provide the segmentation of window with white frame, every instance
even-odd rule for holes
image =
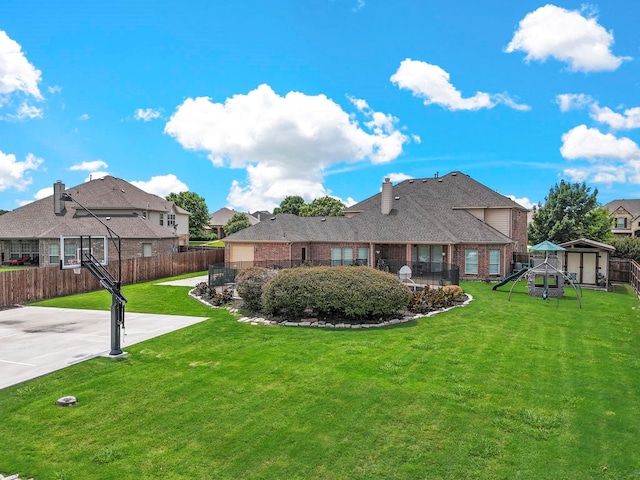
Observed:
[[[58,264],[60,259],[60,245],[56,243],[53,243],[49,245],[49,264]]]
[[[465,249],[465,274],[478,274],[478,249]]]
[[[500,275],[500,250],[489,250],[489,275]]]
[[[617,217],[615,218],[616,228],[621,229],[627,228],[627,218],[625,217]]]

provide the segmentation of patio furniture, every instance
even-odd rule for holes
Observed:
[[[19,259],[13,259],[9,261],[9,264],[13,266],[24,265],[29,259],[30,261],[30,256],[28,255],[23,255],[23,257]]]

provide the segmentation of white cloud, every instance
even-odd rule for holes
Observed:
[[[461,93],[450,82],[450,75],[439,66],[407,58],[402,61],[397,71],[389,79],[400,88],[408,89],[416,96],[423,98],[425,105],[438,104],[450,110],[477,110],[483,108],[493,108],[495,104],[488,93],[478,92],[472,97],[463,98]]]
[[[356,6],[352,8],[353,13],[354,12],[357,12],[363,8],[366,4],[365,0],[356,0]]]
[[[79,164],[74,165],[69,168],[69,170],[74,171],[90,171],[109,167],[108,164],[102,160],[98,159],[99,160],[87,161],[83,162]]]
[[[30,153],[28,154],[23,162],[18,162],[14,154],[6,154],[0,151],[0,192],[10,188],[14,188],[20,191],[25,190],[32,180],[27,176],[27,172],[38,169],[44,160]]]
[[[89,119],[90,118],[89,114],[85,113],[81,115],[80,115],[78,119],[82,121],[85,121]]]
[[[454,87],[450,81],[450,74],[440,67],[423,61],[413,60],[408,58],[402,61],[397,71],[390,77],[390,81],[402,89],[408,89],[416,96],[424,99],[424,105],[436,104],[453,111],[460,110],[478,110],[484,108],[492,108],[499,104],[503,104],[511,108],[522,111],[530,110],[530,106],[516,103],[507,93],[493,94],[478,92],[472,97],[463,98],[461,92]]]
[[[406,180],[414,178],[415,177],[402,173],[390,173],[386,175],[385,174],[385,178],[389,178],[392,183],[398,183],[403,181]]]
[[[177,178],[175,174],[168,174],[163,176],[153,176],[149,181],[131,181],[130,183],[148,193],[154,194],[164,198],[171,193],[177,193],[187,191],[189,190],[188,186]]]
[[[571,70],[588,72],[593,71],[607,71],[616,70],[627,57],[615,57],[609,49],[614,42],[613,34],[598,24],[594,12],[584,11],[585,17],[578,11],[567,10],[563,8],[548,4],[528,14],[519,22],[519,26],[505,51],[511,53],[518,50],[525,52],[527,61],[535,60],[544,61],[548,58],[552,57],[568,64]]]
[[[8,114],[6,118],[14,120],[23,120],[28,119],[43,118],[43,110],[37,107],[28,104],[23,102],[18,108],[15,114]]]
[[[47,91],[52,94],[57,94],[62,92],[62,87],[55,85],[53,86],[51,86],[47,87]]]
[[[222,103],[215,103],[208,97],[190,98],[179,105],[164,128],[165,132],[175,138],[185,149],[207,151],[214,166],[227,166],[247,169],[247,183],[233,182],[228,198],[230,205],[242,210],[273,208],[287,195],[300,195],[307,200],[328,194],[322,185],[325,169],[339,164],[367,160],[377,164],[393,161],[402,151],[403,145],[411,140],[396,128],[397,119],[393,116],[373,111],[364,100],[350,99],[358,111],[351,115],[324,95],[310,96],[300,92],[290,92],[281,97],[265,84],[246,94],[237,94]],[[357,116],[364,118],[363,123],[358,123]]]
[[[49,186],[39,190],[34,194],[35,199],[38,200],[45,198],[49,196],[53,195],[54,191],[53,190],[53,186]]]
[[[512,195],[505,195],[509,198],[523,207],[530,210],[533,209],[533,208],[535,204],[528,199],[528,197],[517,198],[516,196]]]
[[[556,96],[556,103],[559,105],[561,112],[565,112],[576,109],[580,109],[589,105],[594,101],[590,95],[582,94],[560,94]]]
[[[636,143],[627,137],[619,138],[610,133],[604,134],[597,129],[593,128],[589,128],[585,125],[581,125],[572,129],[568,132],[562,135],[562,144],[560,151],[563,157],[572,160],[582,158],[590,160],[605,159],[627,160],[640,159],[640,149]]]
[[[640,183],[637,181],[633,181],[634,177],[638,177],[640,169],[635,168],[635,173],[627,166],[617,165],[619,166],[609,165],[593,165],[588,167],[578,168],[568,168],[563,170],[564,175],[568,177],[573,182],[583,182],[607,184],[610,185],[614,183],[625,183],[630,180],[633,183]],[[632,173],[628,178],[627,173]]]
[[[563,170],[563,174],[568,177],[571,182],[576,182],[580,183],[586,181],[590,174],[591,169],[585,168],[567,168]]]
[[[22,50],[20,45],[9,37],[4,31],[0,30],[0,95],[7,95],[18,92],[31,96],[41,101],[42,97],[37,84],[41,81],[41,72],[29,63]]]
[[[595,102],[591,107],[590,117],[600,123],[605,123],[615,130],[640,128],[640,107],[636,107],[624,110],[624,113],[617,113],[607,107],[601,107]]]
[[[137,120],[141,120],[145,122],[148,122],[161,116],[161,112],[157,110],[154,110],[150,108],[145,109],[137,109],[134,114],[134,118]]]

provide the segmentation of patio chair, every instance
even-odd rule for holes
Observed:
[[[30,256],[28,255],[23,255],[23,257],[19,259],[14,259],[9,262],[12,266],[24,265],[26,261],[30,260]]]

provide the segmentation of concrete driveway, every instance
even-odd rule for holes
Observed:
[[[102,355],[108,355],[110,348],[110,329],[111,311],[80,310],[30,306],[0,310],[0,389],[58,370],[79,362]],[[121,338],[121,345],[124,352],[128,346],[204,321],[206,317],[147,314],[125,312],[125,329]]]

